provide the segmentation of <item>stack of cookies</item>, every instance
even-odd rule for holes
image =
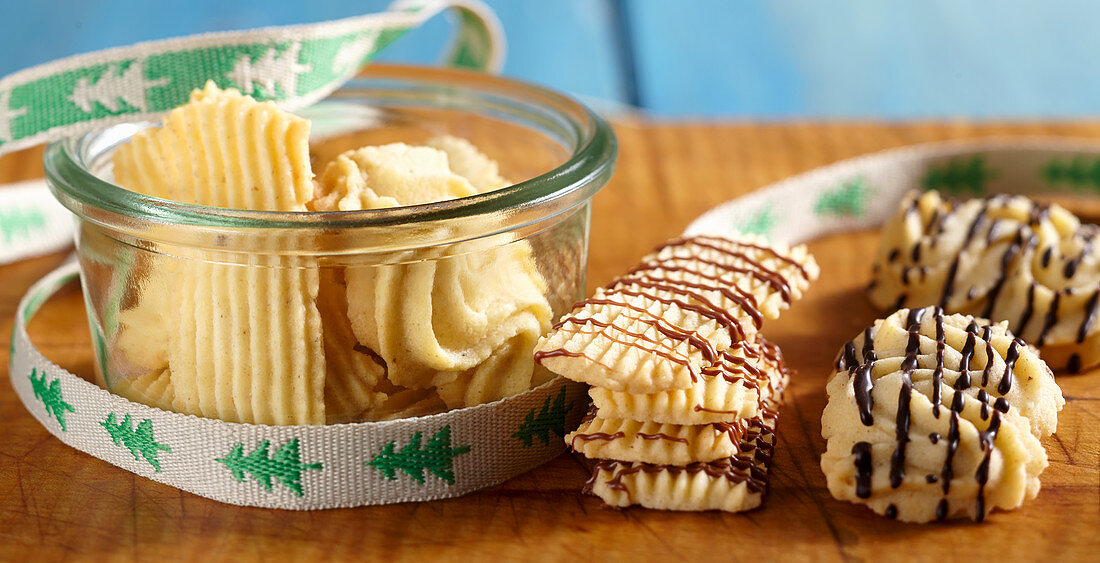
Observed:
[[[788,377],[780,350],[758,334],[764,318],[776,318],[818,275],[818,267],[804,247],[787,248],[750,237],[728,238],[700,236],[672,241],[652,253],[622,277],[575,306],[536,347],[536,360],[547,368],[570,379],[592,385],[593,404],[581,427],[565,438],[573,449],[597,461],[586,489],[613,506],[640,505],[656,509],[741,511],[759,506],[766,486],[766,472],[773,446],[777,411]]]

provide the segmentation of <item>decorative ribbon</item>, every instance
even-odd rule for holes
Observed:
[[[341,425],[280,427],[231,423],[168,412],[127,401],[51,363],[28,341],[26,321],[55,290],[78,274],[76,265],[67,265],[45,277],[30,290],[19,306],[13,337],[10,372],[13,385],[26,407],[48,430],[67,444],[145,477],[224,502],[267,507],[309,509],[434,499],[459,495],[503,481],[560,453],[565,430],[576,426],[586,402],[583,388],[559,378],[538,388],[498,402],[415,419]],[[903,148],[844,161],[785,180],[715,208],[692,223],[685,234],[753,232],[792,242],[878,225],[890,217],[908,189],[935,189],[961,196],[984,196],[994,193],[1099,195],[1100,187],[1100,144],[1069,140],[1033,139],[966,143],[943,143]]]
[[[836,233],[879,226],[893,215],[905,194],[910,191],[935,189],[949,196],[982,197],[995,194],[1100,196],[1100,143],[1088,140],[1033,137],[942,142],[898,148],[838,162],[781,181],[745,196],[724,203],[702,215],[688,226],[685,235],[709,234],[754,233],[793,244]]]
[[[395,39],[449,7],[458,14],[458,33],[444,61],[447,65],[498,72],[504,63],[504,42],[500,24],[494,14],[478,0],[401,0],[385,12],[320,23],[206,34],[149,42],[75,56],[18,71],[0,79],[0,155],[117,123],[153,120],[187,101],[191,91],[212,80],[224,88],[233,87],[260,100],[272,100],[289,110],[307,106],[323,98],[344,83]],[[45,184],[39,181],[37,191],[28,187],[16,195],[0,190],[0,264],[62,249],[73,240],[71,221],[60,223],[35,219],[54,216]]]
[[[317,509],[428,500],[458,496],[496,484],[550,460],[563,451],[565,431],[577,426],[587,403],[584,387],[561,378],[501,401],[424,417],[390,421],[319,426],[273,426],[232,423],[165,411],[126,400],[56,365],[40,353],[29,340],[25,324],[53,293],[78,276],[78,266],[71,262],[44,277],[31,288],[18,307],[12,341],[10,370],[11,384],[30,413],[50,432],[68,445],[134,473],[212,499],[232,504],[287,509]]]

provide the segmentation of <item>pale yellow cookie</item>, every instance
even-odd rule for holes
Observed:
[[[386,394],[375,390],[386,373],[381,359],[375,352],[357,343],[347,317],[346,289],[336,270],[321,271],[321,281],[316,302],[322,321],[326,362],[325,403],[327,423],[332,424],[362,420],[368,411],[379,406],[386,398]]]
[[[718,362],[701,370],[700,380],[689,389],[664,391],[646,394],[633,394],[594,387],[589,390],[593,403],[605,417],[683,425],[698,425],[723,422],[733,418],[750,418],[755,416],[761,405],[769,401],[780,402],[789,377],[780,349],[758,336],[756,344],[743,343],[723,352]]]
[[[530,354],[537,338],[549,328],[551,310],[545,297],[546,287],[527,241],[498,240],[470,241],[429,250],[396,253],[377,264],[349,267],[344,271],[348,294],[348,316],[359,343],[378,353],[387,367],[387,378],[395,385],[408,388],[437,388],[450,406],[458,407],[496,400],[529,388],[534,382]],[[380,208],[451,199],[477,193],[470,181],[449,168],[449,158],[476,182],[488,181],[492,166],[467,143],[454,139],[439,139],[441,149],[394,144],[349,151],[332,162],[319,180],[312,208],[320,211]]]
[[[719,285],[733,290],[732,294],[724,292],[722,299],[728,310],[756,319],[763,318],[774,319],[795,300],[800,299],[809,285],[819,274],[819,268],[803,244],[793,247],[750,235],[739,235],[734,238],[711,236],[699,236],[671,241],[646,257],[621,280],[651,280],[668,279],[704,285]],[[742,305],[742,299],[747,299],[749,307]]]
[[[477,365],[462,372],[440,372],[432,379],[439,394],[449,408],[458,408],[491,402],[511,396],[544,383],[553,377],[544,368],[535,365],[532,355],[533,348],[542,330],[540,320],[533,315],[525,315],[529,326],[519,328],[517,334],[493,350],[488,358]]]
[[[413,417],[426,416],[443,412],[447,410],[447,406],[434,389],[398,389],[389,391],[386,397],[382,402],[367,413],[366,420],[375,421],[382,421]]]
[[[622,507],[637,505],[655,509],[686,511],[719,510],[730,512],[746,511],[761,506],[767,485],[767,471],[774,447],[774,419],[755,418],[752,422],[736,456],[717,461],[677,466],[604,460],[598,461],[586,486],[586,491],[598,496],[607,504]]]
[[[446,200],[477,194],[477,189],[466,179],[449,169],[447,153],[435,148],[424,146],[413,146],[402,143],[392,143],[386,145],[370,146],[344,153],[336,159],[346,158],[354,163],[368,190],[381,198],[390,198],[399,205],[412,205]]]
[[[270,424],[321,424],[325,422],[324,388],[325,364],[320,317],[315,305],[319,273],[296,258],[259,254],[248,267],[219,263],[216,253],[200,261],[182,262],[174,277],[170,307],[169,362],[173,392],[173,410],[231,421]],[[125,186],[154,195],[165,194],[178,201],[218,207],[276,211],[306,211],[305,203],[314,195],[308,147],[309,122],[283,112],[271,103],[259,103],[235,91],[221,91],[211,84],[193,95],[191,102],[169,113],[162,127],[145,130],[115,151],[115,176]],[[272,247],[256,251],[277,249],[279,241],[271,240]],[[154,174],[148,167],[160,166],[163,170]],[[166,338],[160,333],[148,338]]]
[[[536,337],[549,328],[550,310],[544,294],[546,284],[534,266],[529,246],[522,240],[504,246],[473,246],[464,254],[406,264],[354,267],[346,271],[349,295],[349,317],[359,342],[378,352],[388,366],[388,378],[398,386],[425,388],[439,383],[439,373],[471,370],[491,357],[494,350],[510,340],[529,341],[532,349]],[[455,251],[467,250],[464,243],[455,246]]]
[[[478,193],[482,193],[498,189],[511,184],[500,175],[498,163],[489,158],[468,140],[448,135],[444,135],[427,140],[426,145],[446,153],[450,170],[456,174],[465,178],[472,184]]]
[[[553,332],[541,341],[536,349],[538,361],[552,371],[573,380],[612,390],[639,393],[691,388],[699,379],[701,368],[717,360],[720,352],[731,345],[731,337],[718,320],[726,316],[724,312],[714,312],[710,318],[687,308],[702,305],[702,297],[687,295],[677,298],[661,292],[628,294],[599,289],[560,321]]]
[[[173,392],[169,370],[163,370],[159,372],[152,372],[133,378],[116,378],[111,380],[110,390],[114,393],[129,400],[165,410],[172,410],[173,400]]]
[[[808,283],[818,275],[817,265],[802,247],[769,246],[754,238],[732,239],[702,236],[672,241],[645,258],[641,264],[607,288],[601,289],[591,298],[578,304],[536,348],[536,358],[542,365],[568,378],[613,391],[642,394],[692,388],[700,379],[700,369],[719,360],[720,354],[735,342],[753,339],[765,316],[775,316],[790,300],[800,297]]]
[[[938,305],[946,310],[1006,322],[1016,335],[1044,350],[1044,356],[1050,366],[1077,372],[1100,364],[1100,228],[1084,224],[1061,206],[1036,203],[1023,196],[997,196],[960,202],[945,200],[936,192],[921,194],[911,193],[901,204],[897,215],[884,226],[869,294],[872,301],[881,308]]]
[[[742,436],[748,425],[748,419],[736,419],[726,422],[690,426],[628,420],[601,418],[597,410],[592,409],[579,428],[565,437],[565,441],[574,450],[591,459],[608,459],[631,462],[684,466],[694,462],[709,462],[738,455]]]
[[[919,522],[965,516],[981,520],[990,509],[1014,509],[1040,490],[1038,477],[1048,462],[1038,438],[1056,431],[1057,413],[1065,403],[1049,370],[1037,355],[1002,326],[959,315],[946,316],[936,308],[900,311],[868,328],[860,337],[846,345],[837,362],[837,370],[827,387],[829,399],[822,417],[822,434],[828,446],[820,461],[831,493],[839,499],[866,504],[878,513],[906,521]]]
[[[136,280],[134,305],[118,312],[118,330],[114,343],[114,349],[123,355],[126,365],[138,368],[141,373],[135,374],[158,373],[168,368],[169,357],[169,342],[173,317],[171,313],[172,289],[175,267],[174,260],[157,260],[151,262],[145,274]]]

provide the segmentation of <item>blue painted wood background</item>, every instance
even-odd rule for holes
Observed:
[[[488,0],[502,19],[510,43],[506,74],[543,83],[587,98],[640,106],[661,117],[797,118],[1060,117],[1100,116],[1100,2],[1085,0],[924,0],[919,2],[859,0],[562,0],[556,1]],[[210,31],[327,20],[381,10],[387,0],[193,0],[183,1],[0,0],[0,74],[68,55],[139,41]],[[450,23],[440,17],[404,38],[383,56],[390,61],[433,62],[445,43]]]

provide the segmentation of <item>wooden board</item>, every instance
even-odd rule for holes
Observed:
[[[0,411],[6,432],[0,443],[0,553],[4,559],[51,559],[74,555],[140,559],[380,558],[395,560],[498,558],[502,560],[695,560],[706,558],[829,560],[903,558],[931,561],[999,556],[1066,561],[1096,558],[1100,539],[1100,372],[1059,378],[1067,399],[1057,434],[1045,442],[1050,458],[1039,497],[1015,512],[992,514],[985,524],[906,525],[881,518],[863,508],[831,499],[818,465],[825,376],[839,346],[877,316],[860,291],[870,275],[867,257],[877,245],[876,233],[828,237],[811,245],[824,271],[806,299],[765,332],[783,347],[797,373],[779,423],[779,439],[768,498],[761,509],[744,514],[686,513],[609,509],[579,491],[588,473],[585,459],[568,454],[495,488],[449,501],[300,513],[226,506],[138,477],[60,444],[28,415],[6,383],[0,383]],[[619,170],[611,184],[595,199],[589,286],[606,282],[658,243],[679,233],[689,220],[718,203],[794,173],[866,152],[929,140],[1005,134],[1048,134],[1100,137],[1100,124],[750,124],[655,124],[641,121],[617,124],[622,151]],[[71,288],[47,306],[31,327],[34,339],[48,357],[81,374],[92,372],[92,354],[79,290]],[[7,341],[17,300],[33,281],[61,262],[63,253],[0,268],[0,340]],[[40,150],[0,158],[0,182],[40,175]],[[7,347],[2,347],[0,372],[6,381]]]

